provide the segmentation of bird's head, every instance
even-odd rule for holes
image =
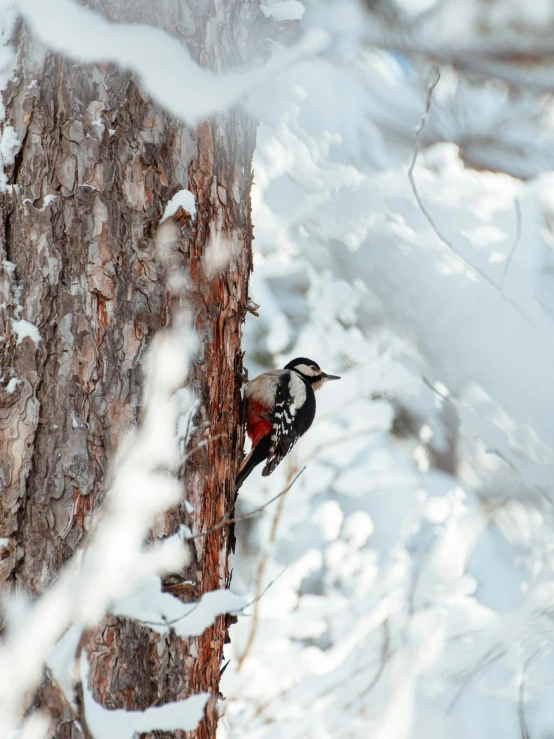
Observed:
[[[339,376],[329,375],[322,371],[318,364],[314,361],[301,356],[289,362],[284,369],[292,370],[299,374],[303,379],[310,383],[314,391],[319,389],[326,382],[330,380],[336,380],[341,379]]]

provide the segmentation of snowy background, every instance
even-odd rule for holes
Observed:
[[[42,41],[76,58],[109,59],[136,70],[148,92],[189,123],[240,99],[260,122],[254,168],[255,269],[250,290],[261,316],[248,318],[244,348],[251,378],[302,354],[344,379],[319,391],[316,424],[269,480],[254,472],[239,494],[238,514],[251,512],[277,494],[307,465],[289,493],[238,527],[232,592],[199,610],[200,624],[187,623],[181,633],[196,633],[218,613],[248,602],[231,634],[222,686],[220,739],[548,739],[554,737],[554,337],[554,63],[554,4],[549,0],[324,0],[271,2],[262,10],[286,29],[274,46],[273,65],[222,81],[197,69],[180,46],[174,43],[171,71],[161,56],[143,57],[143,37],[123,25],[111,30],[68,0],[21,0],[18,5]],[[137,591],[114,611],[142,615],[157,585],[156,573],[176,552],[160,552],[148,562],[131,565],[155,510],[130,524],[125,571],[100,594],[90,585],[109,561],[98,535],[85,573],[70,568],[49,599],[29,613],[14,609],[15,637],[0,650],[0,726],[15,727],[18,701],[41,676],[42,663],[13,671],[13,654],[35,633],[27,651],[39,650],[43,661],[68,624],[95,623],[125,578]],[[165,419],[156,414],[123,461],[107,525],[118,526],[125,520],[126,472],[154,437],[166,440],[141,473],[156,487],[156,464],[172,469],[178,454],[170,439],[178,412],[171,395],[186,372],[187,350],[172,344],[162,348],[181,359],[175,376],[161,378],[158,401],[168,405]],[[158,714],[123,719],[118,737],[161,726]],[[87,704],[96,739],[115,736],[103,716]],[[9,126],[4,126],[0,155],[8,164],[16,147]],[[62,641],[49,657],[52,670],[68,671]],[[83,608],[72,613],[63,593],[82,586]],[[200,695],[183,720],[194,725],[206,699]],[[9,3],[0,3],[5,30],[14,22]],[[2,48],[2,74],[8,79],[13,58]],[[178,95],[188,84],[202,87],[203,96]],[[165,492],[168,506],[180,493],[172,487]],[[91,43],[79,44],[85,27]],[[167,45],[158,32],[150,40]],[[153,498],[145,485],[144,503]]]
[[[249,316],[245,348],[250,377],[299,355],[311,357],[344,379],[319,391],[317,421],[284,464],[267,480],[254,473],[239,493],[239,511],[249,511],[279,491],[304,465],[308,467],[285,498],[239,529],[232,588],[250,600],[257,599],[232,630],[223,685],[222,739],[360,738],[385,739],[546,739],[554,736],[554,578],[554,346],[553,219],[554,211],[552,73],[554,6],[549,2],[412,0],[372,3],[370,13],[353,1],[326,2],[306,2],[300,32],[325,30],[330,42],[324,54],[294,65],[250,96],[248,106],[260,122],[254,170],[255,269],[250,294],[261,307],[259,320]],[[275,7],[300,15],[298,2]]]

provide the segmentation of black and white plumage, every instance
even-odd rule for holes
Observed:
[[[292,360],[283,369],[269,371],[247,383],[244,394],[246,406],[246,416],[247,432],[252,442],[252,450],[245,458],[239,467],[236,478],[237,489],[256,466],[265,461],[262,476],[270,475],[297,441],[309,428],[314,420],[316,409],[315,393],[326,381],[341,379],[337,376],[328,375],[322,371],[318,364],[312,360],[303,357]]]

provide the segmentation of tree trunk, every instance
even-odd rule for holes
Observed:
[[[86,537],[92,516],[106,493],[109,471],[119,440],[138,419],[143,379],[142,358],[152,335],[170,322],[170,304],[151,237],[170,197],[185,186],[196,198],[197,219],[183,218],[179,246],[188,280],[187,296],[202,346],[188,383],[201,401],[191,450],[208,438],[210,442],[192,453],[184,473],[186,498],[195,508],[190,516],[183,505],[169,512],[152,536],[171,535],[184,523],[199,533],[233,512],[234,474],[242,445],[238,414],[242,368],[241,325],[245,315],[251,259],[250,187],[255,126],[241,110],[219,115],[190,131],[147,97],[132,74],[105,64],[79,65],[41,49],[23,25],[16,32],[19,54],[15,76],[5,96],[6,118],[2,135],[9,137],[11,125],[20,144],[1,200],[3,209],[0,278],[0,328],[3,339],[0,360],[0,536],[9,540],[0,553],[0,575],[6,584],[39,596]],[[84,644],[90,665],[89,686],[96,701],[107,708],[143,709],[207,691],[211,694],[204,721],[190,737],[215,737],[220,666],[226,629],[224,616],[196,639],[164,638],[130,619],[110,617]],[[141,21],[164,26],[185,40],[198,61],[214,68],[253,60],[258,5],[231,0],[218,10],[209,2],[195,3],[194,15],[178,0],[164,3],[163,24],[152,4],[135,1],[125,4],[105,3],[111,20]],[[228,556],[233,533],[223,528],[194,542],[192,565],[181,575],[188,588],[168,580],[167,588],[192,601],[205,592],[229,584]],[[57,720],[56,738],[85,736],[57,688],[46,679],[36,702],[50,709]],[[223,240],[229,246],[230,262],[217,274],[206,263],[207,244]],[[152,737],[184,736],[184,732],[153,732]]]

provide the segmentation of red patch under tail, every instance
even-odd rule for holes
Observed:
[[[261,404],[255,401],[248,402],[247,419],[247,433],[251,440],[253,448],[257,445],[262,438],[271,434],[272,429],[272,425],[269,419],[269,411]]]

